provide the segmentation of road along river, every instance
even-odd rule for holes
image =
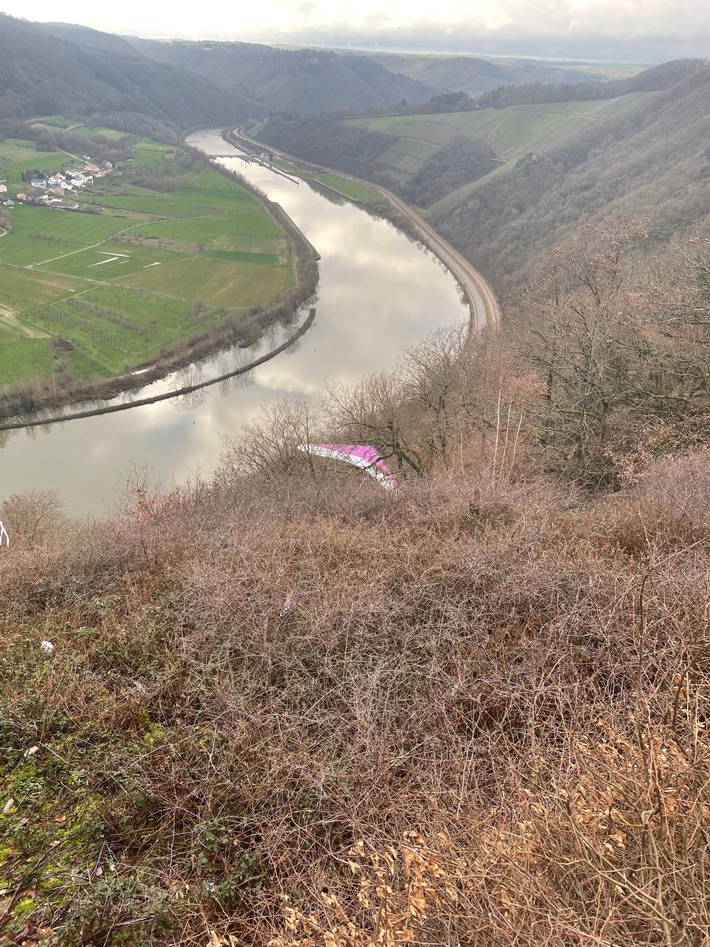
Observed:
[[[425,246],[433,252],[450,270],[467,296],[470,305],[472,327],[479,330],[488,325],[499,325],[501,316],[499,304],[492,287],[467,259],[440,235],[411,207],[392,192],[382,187],[341,172],[336,172],[342,177],[354,181],[378,192],[389,201],[408,219],[413,231],[418,234]],[[226,136],[238,145],[243,143],[250,152],[259,152],[263,146],[258,140],[251,137],[243,129],[235,129]],[[269,146],[270,152],[303,169],[330,171],[327,167],[303,161]]]
[[[223,434],[233,434],[258,415],[262,404],[285,397],[313,397],[327,380],[351,384],[364,375],[390,367],[403,347],[418,343],[430,329],[470,318],[458,285],[438,258],[397,231],[389,222],[373,218],[359,207],[330,199],[303,183],[298,184],[257,165],[245,164],[216,130],[191,134],[190,143],[213,155],[235,154],[218,160],[244,175],[282,206],[321,255],[316,321],[296,345],[244,375],[187,396],[116,413],[5,433],[0,442],[0,499],[35,488],[56,490],[71,513],[100,513],[117,498],[132,466],[145,466],[165,487],[210,474],[219,459]],[[137,400],[223,374],[259,358],[282,342],[294,328],[277,327],[251,349],[231,348],[122,398]]]

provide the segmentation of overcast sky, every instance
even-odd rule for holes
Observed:
[[[75,0],[63,5],[53,0],[0,0],[1,12],[31,20],[73,22],[110,32],[165,38],[213,38],[271,42],[290,39],[316,45],[332,43],[448,49],[485,52],[657,62],[677,57],[710,55],[710,4],[705,0],[428,0],[265,0],[228,3],[218,0],[157,6],[141,0],[122,0],[116,3],[98,3],[94,0]]]

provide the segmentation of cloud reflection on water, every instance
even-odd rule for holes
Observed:
[[[387,221],[377,220],[353,205],[332,203],[306,186],[299,187],[259,166],[245,165],[233,158],[233,165],[284,207],[321,255],[316,322],[297,346],[247,374],[176,401],[166,401],[122,412],[26,430],[8,439],[2,450],[2,496],[35,488],[58,490],[71,513],[99,512],[114,501],[130,465],[146,465],[162,484],[181,483],[214,470],[221,451],[221,434],[233,434],[257,414],[266,401],[289,396],[314,396],[326,380],[351,384],[360,377],[390,367],[403,347],[417,343],[431,328],[468,317],[453,278]],[[249,350],[236,349],[230,357],[220,352],[206,366],[216,376],[235,360],[242,365],[279,344],[278,332]],[[176,388],[199,376],[204,369],[191,366],[148,388],[151,393]],[[226,154],[230,147],[214,132],[191,135],[191,142],[213,153]]]

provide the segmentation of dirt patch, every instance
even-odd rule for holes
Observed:
[[[0,321],[20,334],[26,337],[33,338],[43,338],[48,337],[48,333],[24,325],[18,321],[16,312],[12,309],[8,307],[0,305]]]

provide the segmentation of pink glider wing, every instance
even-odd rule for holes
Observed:
[[[375,449],[367,445],[302,444],[298,444],[297,449],[312,455],[330,458],[344,461],[362,469],[380,483],[385,489],[392,490],[396,487],[396,481],[386,465]]]

